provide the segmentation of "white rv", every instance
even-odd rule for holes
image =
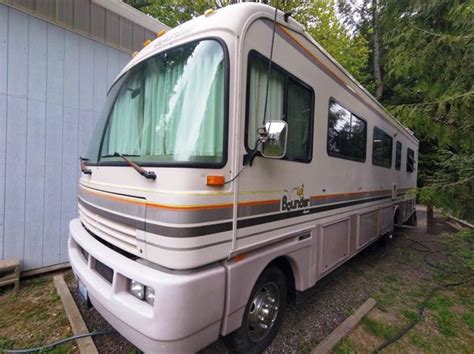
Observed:
[[[263,4],[245,3],[211,11],[168,32],[147,45],[124,69],[111,88],[100,120],[86,156],[81,161],[82,176],[79,187],[79,217],[70,223],[69,256],[82,295],[125,337],[145,352],[194,352],[223,337],[236,352],[261,351],[271,343],[282,320],[288,297],[314,287],[320,279],[383,235],[391,234],[394,224],[415,219],[414,196],[408,192],[416,186],[416,165],[418,142],[411,132],[391,117],[378,102],[320,47],[295,20]]]

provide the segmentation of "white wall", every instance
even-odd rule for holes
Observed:
[[[21,258],[23,270],[34,269],[67,261],[68,222],[77,215],[76,199],[79,170],[78,155],[83,154],[104,102],[107,90],[115,77],[131,57],[127,54],[34,17],[0,4],[0,259]]]

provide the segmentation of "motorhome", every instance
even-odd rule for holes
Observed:
[[[78,218],[70,222],[69,255],[80,293],[120,333],[144,352],[196,352],[222,337],[236,352],[259,352],[271,343],[282,321],[288,299],[317,285],[319,280],[382,236],[391,235],[394,225],[415,220],[415,200],[412,191],[416,186],[418,141],[410,131],[397,121],[289,15],[263,4],[245,3],[210,11],[159,36],[131,59],[113,84],[86,155],[81,160],[82,175],[78,191]]]

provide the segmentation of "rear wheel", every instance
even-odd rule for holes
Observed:
[[[225,338],[226,343],[237,353],[259,353],[265,349],[273,340],[280,326],[286,308],[287,290],[287,285],[284,273],[277,266],[271,266],[264,271],[257,281],[246,307],[244,316],[241,327],[226,337]]]

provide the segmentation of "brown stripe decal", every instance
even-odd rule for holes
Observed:
[[[232,229],[232,222],[227,222],[204,226],[186,227],[172,227],[154,224],[155,223],[134,220],[134,219],[122,216],[109,211],[98,208],[80,199],[79,198],[79,203],[85,208],[90,211],[105,218],[124,224],[135,227],[140,230],[156,234],[161,236],[172,237],[193,237],[206,235],[233,230]]]
[[[172,237],[193,237],[207,235],[232,230],[232,222],[219,223],[211,225],[191,227],[171,227],[150,223],[146,223],[121,216],[105,210],[97,208],[90,204],[79,199],[82,206],[92,212],[107,218],[118,222],[136,227],[138,229],[163,236]],[[289,212],[280,213],[240,220],[238,220],[238,229],[281,220],[323,212],[355,205],[384,200],[390,200],[391,196],[379,196],[377,197],[367,198],[344,202],[318,206]]]
[[[208,226],[198,226],[200,231],[188,231],[196,227],[179,227],[179,225],[215,222],[224,222],[231,223],[232,215],[232,208],[223,208],[222,204],[201,206],[199,210],[182,209],[177,206],[172,208],[146,208],[148,205],[144,199],[141,200],[130,196],[122,196],[89,189],[81,186],[79,193],[80,202],[89,209],[93,207],[102,211],[106,210],[110,213],[108,217],[115,221],[144,230],[145,213],[150,226],[148,231],[167,236],[183,233],[187,235],[203,235],[210,231],[220,232],[229,230],[228,226],[221,228],[214,229]],[[391,191],[385,190],[378,191],[345,193],[310,196],[310,207],[325,205],[356,200],[384,195],[391,196]],[[281,212],[281,199],[276,199],[242,202],[238,206],[238,218],[254,216],[261,214],[273,214]],[[161,226],[155,223],[165,223],[176,224],[176,227]],[[131,219],[116,214],[131,215]],[[405,194],[399,191],[398,196]]]
[[[302,209],[297,210],[289,212],[270,215],[247,219],[242,220],[238,220],[237,226],[239,229],[266,223],[278,221],[301,216],[323,212],[346,207],[361,204],[378,201],[385,200],[390,200],[392,196],[382,196],[378,197],[368,198],[356,200],[333,204],[324,205]]]

